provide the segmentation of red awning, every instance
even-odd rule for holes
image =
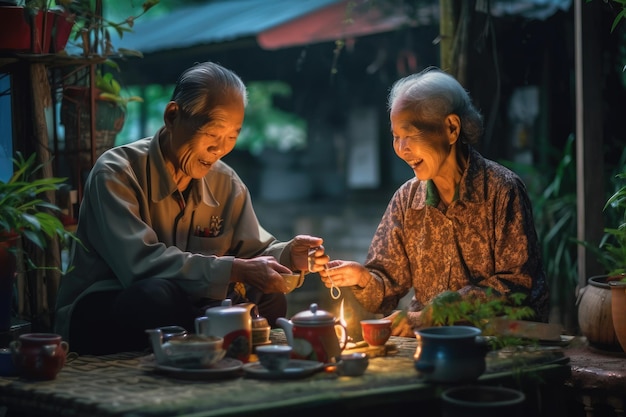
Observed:
[[[346,0],[326,7],[288,22],[264,31],[257,35],[257,41],[262,48],[270,50],[357,37],[395,30],[403,26],[417,26],[417,21],[409,16],[400,6],[394,6],[376,7],[376,3],[362,0],[357,2]],[[435,16],[439,11],[434,10]]]

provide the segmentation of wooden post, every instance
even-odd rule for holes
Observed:
[[[602,40],[601,31],[610,31],[610,28],[600,25],[601,11],[597,1],[588,3],[579,0],[574,2],[575,6],[575,67],[576,89],[576,126],[577,214],[577,240],[598,244],[602,238],[604,225],[603,216],[603,207],[606,199],[604,182],[603,139],[602,95],[602,90],[598,83],[603,79],[602,62]],[[578,281],[580,286],[585,286],[588,277],[606,273],[592,254],[584,246],[578,245]]]
[[[453,75],[455,70],[454,57],[454,46],[456,22],[454,16],[454,0],[440,0],[440,50],[440,68]]]
[[[45,252],[37,254],[42,257],[36,261],[38,265],[45,265],[56,269],[34,270],[28,279],[32,279],[33,286],[29,289],[35,294],[32,316],[45,328],[51,329],[57,292],[60,281],[60,272],[61,265],[59,240],[55,238],[49,241]],[[35,147],[40,163],[44,164],[44,168],[40,174],[43,178],[54,177],[49,148],[48,124],[46,120],[46,111],[51,107],[52,101],[47,69],[44,64],[36,63],[30,65],[32,92],[31,98],[32,102],[32,121],[34,128]],[[46,199],[52,203],[56,203],[55,192],[51,191],[46,194]]]

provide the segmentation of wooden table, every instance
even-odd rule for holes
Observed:
[[[0,404],[4,405],[7,417],[37,416],[116,417],[160,416],[258,416],[353,415],[357,413],[400,413],[410,409],[419,410],[420,417],[440,415],[439,394],[447,386],[423,383],[413,366],[413,356],[416,346],[416,339],[391,337],[384,356],[371,357],[366,374],[360,377],[342,377],[333,372],[322,371],[300,379],[288,380],[262,380],[239,374],[225,379],[193,381],[177,379],[155,373],[150,367],[141,366],[149,359],[145,354],[135,352],[108,356],[87,356],[71,358],[54,381],[31,382],[15,377],[0,378]],[[559,416],[560,391],[571,372],[567,363],[535,364],[518,364],[507,370],[500,369],[507,361],[488,361],[488,369],[476,383],[507,386],[523,390],[527,395],[528,411],[525,416]]]

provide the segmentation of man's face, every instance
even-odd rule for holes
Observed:
[[[184,117],[178,116],[171,129],[172,137],[172,150],[179,168],[187,175],[193,178],[198,179],[206,175],[214,163],[233,150],[242,127],[245,110],[243,102],[239,95],[227,99],[215,106],[208,115],[209,122],[197,128],[186,122]]]

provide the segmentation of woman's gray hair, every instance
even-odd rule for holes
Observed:
[[[224,100],[222,99],[229,95],[240,95],[246,107],[248,100],[247,89],[241,78],[232,71],[212,62],[198,63],[184,71],[180,76],[171,97],[171,101],[175,101],[180,106],[186,117],[191,118],[206,119],[213,108]]]
[[[436,67],[428,67],[421,72],[404,77],[393,84],[388,97],[388,110],[405,109],[411,111],[414,115],[412,123],[417,129],[425,131],[438,131],[442,128],[441,121],[450,114],[458,115],[461,121],[461,131],[459,139],[464,143],[473,144],[477,143],[483,134],[483,117],[473,104],[468,93],[455,78]]]

